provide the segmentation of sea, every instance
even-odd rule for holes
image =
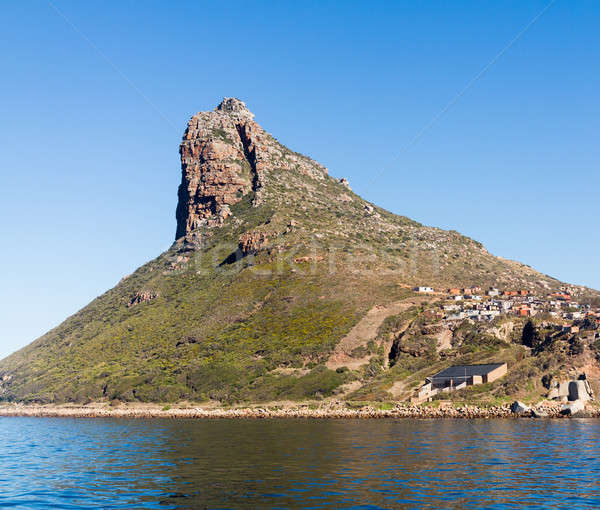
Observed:
[[[537,420],[527,419],[450,420],[376,419],[278,419],[232,420],[32,418],[0,417],[0,507],[43,509],[119,508],[194,509],[278,509],[513,508],[592,508],[600,506],[600,420],[588,419]]]

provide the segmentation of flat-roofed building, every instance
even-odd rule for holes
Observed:
[[[507,373],[507,363],[491,363],[493,364],[463,365],[452,366],[426,379],[427,383],[431,383],[431,388],[443,388],[448,387],[455,388],[461,384],[472,385],[481,384],[495,381]]]

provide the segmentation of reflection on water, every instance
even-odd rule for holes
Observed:
[[[534,421],[530,420],[290,420],[236,421],[60,419],[40,418],[0,418],[0,506],[43,508],[398,508],[410,507],[427,508],[587,508],[600,505],[600,422],[593,420]]]

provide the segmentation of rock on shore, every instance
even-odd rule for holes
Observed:
[[[344,402],[331,402],[320,406],[313,404],[299,404],[292,406],[259,406],[230,408],[214,407],[175,407],[151,405],[127,405],[111,406],[107,404],[71,405],[35,405],[9,404],[0,406],[0,416],[65,417],[161,418],[220,419],[226,418],[243,419],[286,418],[345,419],[409,418],[436,419],[455,418],[475,419],[484,418],[509,418],[533,416],[559,418],[565,416],[561,411],[561,406],[551,402],[542,403],[530,409],[531,413],[515,414],[508,405],[485,407],[465,405],[459,407],[447,406],[434,407],[400,403],[389,409],[378,408],[375,404],[354,408],[350,407]],[[599,409],[588,410],[586,415],[592,417],[600,416]]]

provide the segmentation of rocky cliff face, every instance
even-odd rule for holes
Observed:
[[[182,179],[178,194],[179,200],[176,213],[177,223],[176,239],[186,236],[198,228],[220,226],[231,213],[230,206],[238,202],[250,192],[255,192],[254,203],[260,204],[264,185],[276,170],[294,170],[320,178],[326,172],[325,168],[309,159],[286,149],[256,123],[253,115],[242,101],[234,98],[226,98],[211,112],[199,112],[189,120],[180,148]]]
[[[191,118],[186,129],[180,149],[182,172],[182,181],[178,191],[177,224],[176,238],[182,237],[199,227],[220,225],[230,213],[229,207],[258,186],[258,177],[256,169],[256,144],[262,132],[243,102],[232,98],[227,98],[212,112],[201,112]]]
[[[399,270],[399,277],[413,284],[424,282],[428,285],[449,285],[457,283],[504,286],[515,288],[551,287],[558,283],[521,264],[498,259],[490,255],[482,245],[457,233],[424,226],[405,217],[399,217],[373,205],[353,193],[347,180],[331,178],[323,165],[282,145],[258,124],[244,102],[234,98],[225,98],[213,111],[199,112],[189,120],[180,148],[182,177],[178,192],[176,249],[196,251],[201,250],[203,241],[225,228],[236,229],[238,252],[231,260],[262,251],[282,253],[295,249],[300,257],[306,257],[309,251],[334,252],[338,250],[364,254],[375,250],[377,259]],[[234,219],[232,212],[245,196],[254,211],[264,209],[264,218],[255,225],[248,221],[247,211]]]

